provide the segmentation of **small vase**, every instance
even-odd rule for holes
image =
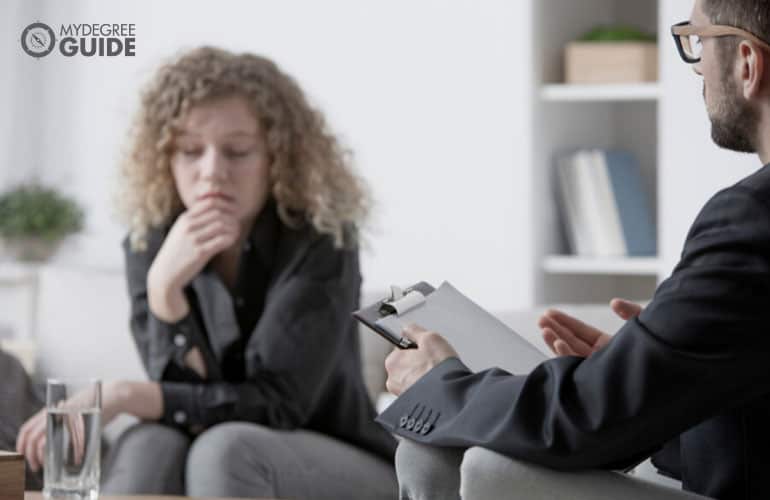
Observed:
[[[55,253],[58,249],[60,241],[50,241],[39,238],[31,237],[19,237],[17,238],[5,238],[2,240],[3,246],[3,253],[18,261],[27,262],[43,262],[49,260]]]

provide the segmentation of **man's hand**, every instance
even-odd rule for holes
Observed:
[[[457,357],[458,355],[452,346],[442,337],[438,333],[426,330],[416,325],[410,325],[404,328],[402,334],[417,344],[419,348],[411,349],[401,349],[397,348],[385,359],[385,366],[388,376],[386,383],[386,387],[389,392],[397,396],[405,391],[430,370],[443,361],[451,357]]]
[[[561,311],[552,309],[546,312],[539,320],[537,325],[541,328],[543,338],[549,347],[555,354],[587,357],[601,349],[611,340],[611,336]],[[610,303],[612,310],[620,317],[625,320],[638,316],[642,310],[641,305],[622,299],[613,299]]]
[[[183,293],[184,288],[203,268],[215,255],[232,246],[238,241],[240,230],[233,202],[220,198],[207,198],[197,202],[185,212],[178,217],[165,239],[148,272],[148,302],[153,314],[165,321],[171,323],[178,321],[188,313],[189,307]]]

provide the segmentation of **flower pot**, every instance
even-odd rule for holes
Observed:
[[[658,49],[656,43],[640,42],[572,42],[565,48],[565,78],[567,83],[584,84],[655,82],[658,78]]]
[[[3,253],[18,261],[29,262],[43,262],[49,260],[59,248],[60,241],[50,241],[39,238],[29,237],[20,237],[18,238],[4,238],[2,241]]]

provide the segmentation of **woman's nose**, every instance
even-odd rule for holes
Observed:
[[[225,179],[227,176],[227,167],[225,163],[225,158],[214,148],[208,148],[202,159],[200,168],[201,170],[201,177],[205,179]]]

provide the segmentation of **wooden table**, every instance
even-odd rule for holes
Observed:
[[[105,495],[99,494],[99,500],[183,500],[181,499],[189,500],[189,497],[178,496],[156,495]],[[25,494],[25,500],[43,500],[43,496],[41,492],[33,491],[27,491]],[[233,499],[224,499],[209,498],[200,500],[235,500]],[[249,500],[278,500],[276,499],[254,498]],[[247,499],[239,499],[243,500]]]

